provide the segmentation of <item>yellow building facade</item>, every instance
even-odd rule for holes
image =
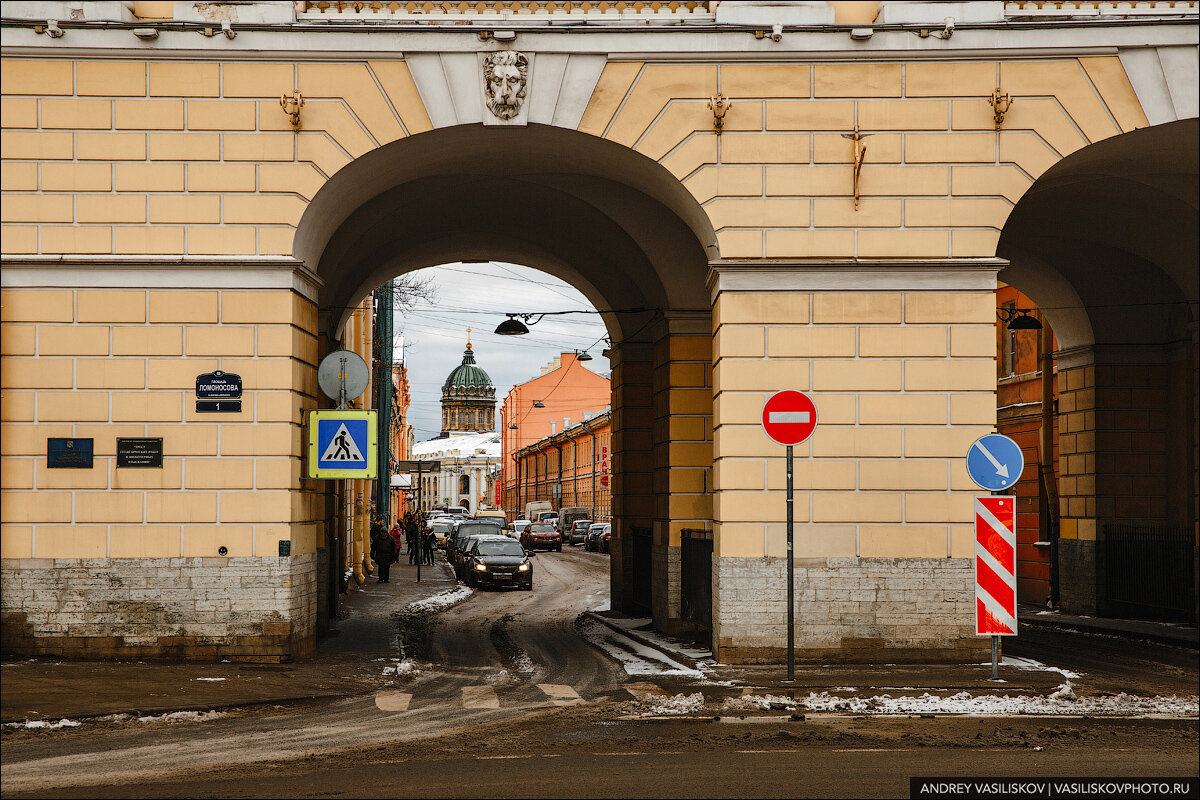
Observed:
[[[609,324],[612,362],[614,607],[632,607],[647,575],[658,627],[680,630],[679,546],[695,530],[712,539],[712,644],[720,661],[776,661],[786,640],[784,460],[759,424],[764,399],[779,388],[810,392],[820,413],[817,433],[796,451],[797,648],[801,659],[975,659],[987,643],[973,634],[973,487],[964,468],[968,445],[995,427],[994,290],[1001,269],[1045,310],[1061,340],[1060,378],[1084,405],[1107,373],[1162,351],[1164,405],[1190,432],[1183,454],[1164,468],[1195,525],[1195,251],[1196,4],[1103,5],[1095,15],[1072,3],[213,3],[5,3],[2,70],[3,250],[3,609],[6,646],[26,652],[294,658],[309,652],[334,575],[364,554],[330,553],[333,534],[362,489],[302,480],[303,411],[324,405],[314,369],[325,351],[370,342],[359,304],[384,279],[429,265],[478,258],[513,260],[561,276],[586,294]],[[1063,533],[1085,586],[1104,523],[1105,441],[1093,434],[1064,449]],[[1088,291],[1133,280],[1162,332],[1105,341],[1094,319],[1118,294]],[[1118,191],[1103,211],[1069,212],[1103,201],[1087,181],[1165,174],[1184,181],[1130,218]],[[195,412],[194,378],[215,368],[244,377],[244,410],[218,418]],[[162,437],[162,469],[119,469],[114,458],[117,437]],[[93,438],[92,469],[48,469],[48,438]],[[1180,247],[1142,248],[1138,229],[1174,215]],[[1104,247],[1139,256],[1092,276],[1070,258],[1104,264]],[[1072,237],[1084,243],[1059,260],[1042,257]]]

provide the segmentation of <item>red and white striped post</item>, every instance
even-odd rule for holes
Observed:
[[[992,678],[998,680],[998,654],[999,636],[1017,635],[1017,601],[1015,567],[1016,542],[1015,527],[1015,497],[1010,495],[975,498],[975,578],[976,634],[992,636]]]

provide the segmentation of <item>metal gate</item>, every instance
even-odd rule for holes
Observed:
[[[1194,533],[1188,527],[1157,525],[1104,525],[1104,576],[1109,615],[1118,617],[1194,622],[1196,618],[1196,585]]]
[[[652,613],[652,562],[653,542],[652,531],[648,528],[632,527],[631,534],[632,553],[631,566],[633,586],[631,599],[632,603],[646,613]]]
[[[681,584],[681,617],[711,630],[712,582],[712,566],[713,544],[712,540],[699,538],[687,538],[688,531],[684,530],[681,542],[680,564]]]

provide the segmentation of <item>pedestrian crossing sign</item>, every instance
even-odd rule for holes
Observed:
[[[361,410],[314,410],[309,413],[307,441],[307,478],[338,479],[348,478],[369,479],[377,477],[377,412]]]

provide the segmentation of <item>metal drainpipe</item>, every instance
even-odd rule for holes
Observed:
[[[596,461],[595,457],[596,445],[596,432],[587,426],[587,420],[583,420],[580,424],[584,431],[592,436],[592,449],[589,468],[591,485],[589,501],[589,518],[596,522],[595,509],[596,505],[595,500],[595,470]]]
[[[1050,542],[1049,569],[1050,595],[1048,599],[1050,607],[1057,608],[1059,603],[1059,501],[1055,476],[1053,453],[1053,418],[1054,366],[1050,330],[1044,326],[1039,332],[1041,343],[1040,351],[1041,387],[1041,423],[1039,457],[1039,471],[1046,502],[1041,511],[1045,518],[1047,534]]]

